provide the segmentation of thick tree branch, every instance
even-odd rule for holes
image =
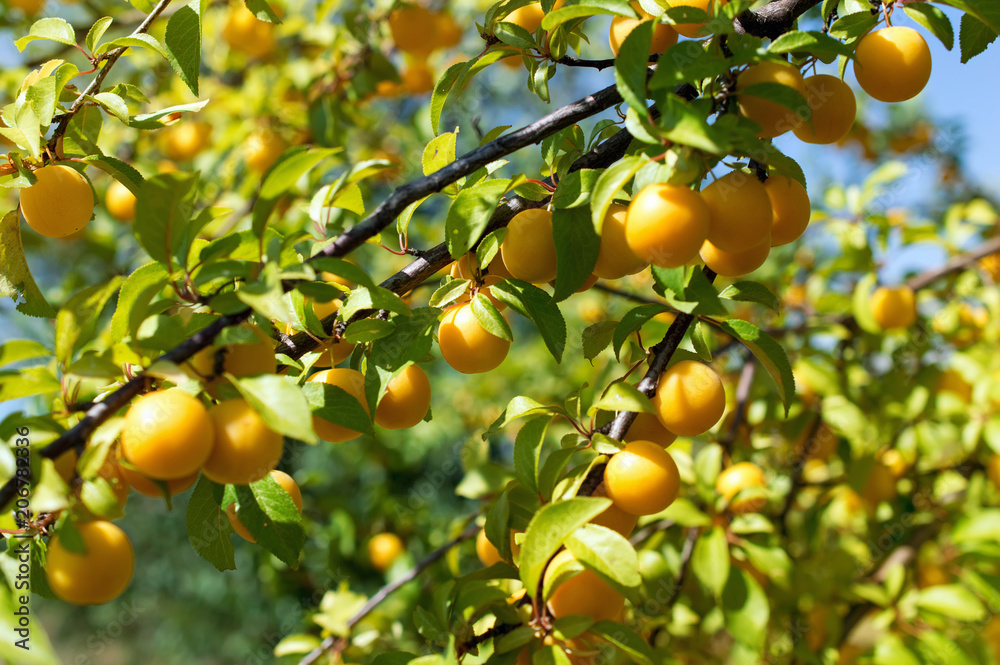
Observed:
[[[820,4],[822,0],[775,0],[755,10],[748,10],[739,15],[733,22],[738,33],[745,33],[764,38],[773,39],[790,30],[797,19],[809,9]]]

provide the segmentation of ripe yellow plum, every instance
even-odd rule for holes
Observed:
[[[167,480],[186,478],[199,470],[211,454],[214,441],[214,429],[207,411],[201,402],[179,389],[152,391],[135,400],[126,415],[121,437],[121,453],[139,472],[154,479]]]
[[[116,180],[111,183],[106,192],[105,197],[105,205],[110,215],[118,221],[127,222],[133,221],[135,217],[137,201],[136,196],[124,185]]]
[[[515,216],[508,225],[508,232],[501,246],[502,261],[513,278],[536,284],[544,284],[556,278],[556,249],[553,237],[552,213],[544,208],[536,208],[523,211]]]
[[[269,475],[287,492],[295,505],[301,515],[303,505],[301,491],[297,484],[291,476],[279,470],[272,470]],[[249,532],[239,519],[236,508],[236,503],[234,502],[228,505],[226,509],[226,515],[234,531],[243,538],[249,542],[256,543],[256,539]]]
[[[756,512],[762,509],[767,503],[766,497],[754,497],[732,501],[740,491],[749,488],[766,488],[764,472],[755,464],[748,462],[741,462],[725,469],[718,476],[716,482],[716,491],[729,502],[729,511],[736,515]]]
[[[320,382],[339,387],[355,398],[368,413],[369,409],[364,388],[364,376],[358,371],[347,368],[335,368],[318,372],[310,376],[306,381],[311,382]],[[344,442],[360,436],[360,432],[330,421],[318,416],[313,416],[314,429],[319,437],[330,442]]]
[[[871,32],[858,42],[855,53],[854,72],[859,83],[866,93],[879,101],[893,103],[909,100],[921,92],[929,80],[932,66],[930,50],[922,36],[916,31],[907,27],[893,26]]]
[[[677,363],[666,370],[661,377],[652,401],[660,420],[668,430],[680,436],[697,436],[707,431],[717,423],[722,416],[725,409],[725,391],[721,380],[717,373],[709,366],[696,361],[685,360]]]
[[[617,532],[626,538],[633,532],[638,520],[639,516],[626,512],[613,503],[606,509],[591,520],[592,524],[603,526]],[[593,492],[592,496],[597,497],[608,497],[604,482]]]
[[[478,557],[483,566],[487,567],[503,561],[498,550],[486,536],[485,528],[480,530],[477,536],[475,548]]]
[[[202,471],[208,479],[220,484],[245,485],[263,478],[278,465],[283,451],[283,437],[269,428],[259,414],[244,399],[230,399],[218,403],[208,411],[213,424],[215,442],[211,454],[202,467]]]
[[[137,471],[121,466],[121,472],[130,487],[143,495],[158,498],[164,495],[155,481]],[[185,491],[194,485],[200,475],[198,471],[186,477],[165,481],[169,494],[173,496]]]
[[[629,205],[625,222],[625,234],[627,245],[638,258],[662,268],[675,268],[685,265],[696,256],[710,229],[710,210],[700,194],[686,187],[664,184],[650,184],[641,190]]]
[[[280,134],[270,130],[260,130],[253,133],[245,140],[243,147],[244,157],[249,168],[258,173],[264,173],[275,163],[288,147],[288,144]]]
[[[548,599],[548,605],[553,618],[558,619],[566,616],[575,615],[591,617],[597,621],[616,619],[624,607],[624,597],[592,570],[585,569],[558,584]],[[554,570],[561,566],[565,561],[575,559],[569,550],[563,550],[556,555],[550,563],[548,570]]]
[[[36,170],[34,174],[37,179],[35,184],[20,191],[20,207],[25,220],[30,227],[43,236],[57,238],[65,237],[81,231],[87,224],[93,215],[95,203],[90,185],[84,175],[74,169],[64,165],[48,165]]]
[[[393,42],[399,50],[413,55],[425,57],[434,51],[437,46],[435,37],[437,33],[438,23],[434,13],[421,6],[402,6],[392,11],[389,16],[388,23]]]
[[[651,441],[667,447],[676,440],[677,435],[667,429],[656,414],[650,413],[638,413],[625,435],[623,441],[628,442],[642,440]]]
[[[639,15],[639,19],[617,16],[612,18],[609,33],[609,44],[613,54],[617,57],[621,46],[630,33],[643,21],[656,20],[653,16],[644,11],[638,2],[633,2],[632,6]],[[662,53],[678,42],[678,34],[673,27],[667,24],[657,22],[653,30],[653,34],[649,52],[651,54]]]
[[[871,310],[876,323],[883,330],[902,329],[913,325],[917,319],[916,297],[912,289],[904,285],[896,287],[880,287],[873,292],[871,299]]]
[[[796,180],[786,176],[776,175],[768,178],[763,184],[771,204],[773,219],[770,235],[770,245],[774,247],[790,243],[798,239],[807,228],[811,214],[811,206],[807,190]]]
[[[228,373],[236,377],[243,377],[275,373],[277,367],[272,340],[258,327],[250,324],[245,324],[239,328],[240,333],[247,339],[249,343],[236,343],[219,346],[209,346],[196,353],[188,362],[199,377],[208,381],[207,388],[212,395],[219,384],[221,373]]]
[[[739,171],[733,171],[717,180],[702,191],[701,195],[710,212],[710,220],[707,238],[718,249],[728,252],[739,252],[758,245],[770,232],[773,222],[773,214],[769,197],[763,184],[755,176]]]
[[[510,342],[494,335],[485,330],[476,319],[470,304],[460,304],[449,308],[445,313],[438,328],[438,340],[441,353],[447,363],[461,373],[472,374],[487,372],[499,366],[506,357],[510,347]]]
[[[942,372],[939,376],[935,386],[936,391],[941,392],[950,392],[966,403],[971,401],[973,389],[971,385],[965,379],[961,373],[954,369],[949,368]]]
[[[431,398],[431,386],[426,373],[419,365],[410,364],[389,381],[386,391],[376,409],[375,416],[375,423],[383,428],[396,430],[410,428],[422,421],[430,406]]]
[[[117,526],[104,520],[87,521],[73,524],[83,542],[86,552],[81,554],[68,549],[63,545],[59,534],[55,535],[48,543],[46,567],[46,578],[54,594],[64,601],[79,605],[94,605],[106,603],[118,597],[130,583],[134,568],[134,552],[128,536]]]
[[[403,86],[406,91],[413,95],[422,95],[433,91],[435,81],[433,72],[429,66],[425,61],[416,61],[409,64],[400,74],[401,81]]]
[[[396,534],[390,533],[380,533],[375,535],[369,540],[368,547],[368,551],[369,561],[373,568],[381,572],[387,571],[399,556],[404,552],[405,548],[403,542]]]
[[[678,496],[680,484],[679,471],[671,455],[661,445],[648,441],[634,441],[629,443],[620,451],[611,457],[605,470],[605,490],[616,506],[625,512],[635,515],[645,515],[657,513],[668,507]]]
[[[690,7],[700,9],[710,14],[714,10],[727,4],[727,0],[668,0],[668,7],[672,8],[681,7]],[[706,24],[704,23],[679,23],[673,27],[679,34],[689,38],[698,38]]]
[[[770,235],[768,235],[756,245],[745,250],[734,252],[726,252],[719,249],[710,242],[706,240],[700,251],[700,256],[707,266],[719,275],[732,278],[739,277],[751,273],[762,265],[768,257],[772,243]]]
[[[645,260],[637,256],[628,245],[626,237],[626,222],[628,206],[617,204],[612,204],[605,215],[602,226],[599,252],[593,274],[602,279],[616,279],[639,272],[649,265]]]
[[[532,33],[538,30],[545,15],[544,11],[540,2],[534,2],[516,9],[506,16],[503,21],[515,24]]]
[[[222,32],[223,39],[234,49],[254,58],[263,59],[270,55],[276,48],[275,26],[271,23],[260,20],[241,2],[234,4],[231,8]]]
[[[180,122],[161,130],[158,140],[161,149],[170,160],[177,161],[189,161],[202,152],[209,144],[212,129],[211,125],[205,122]]]
[[[838,142],[849,133],[854,123],[857,111],[855,95],[848,85],[835,76],[822,74],[804,78],[805,96],[811,111],[811,122],[801,121],[793,130],[795,136],[804,142],[812,144],[830,144]]]
[[[806,86],[799,70],[791,64],[780,62],[764,62],[750,66],[738,76],[737,89],[740,110],[743,115],[753,121],[762,128],[757,135],[763,138],[771,138],[779,136],[796,127],[801,121],[796,112],[778,103],[751,93],[742,92],[752,85],[764,83],[774,83],[786,86],[800,93],[803,97],[807,96]]]

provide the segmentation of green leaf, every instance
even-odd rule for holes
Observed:
[[[437,132],[440,124],[440,117],[450,92],[454,86],[456,81],[474,64],[474,60],[457,63],[449,67],[441,77],[437,80],[432,94],[430,106],[430,115],[431,127],[433,131]]]
[[[592,405],[588,411],[588,415],[594,415],[598,411],[620,412],[625,411],[639,413],[654,413],[655,411],[649,398],[638,390],[635,386],[620,379],[611,384],[597,402]]]
[[[300,514],[291,497],[285,489],[269,476],[247,486],[234,486],[237,504],[236,514],[240,521],[260,545],[293,569],[297,569],[301,550],[306,541]]]
[[[105,16],[97,20],[88,32],[85,42],[87,49],[92,52],[97,48],[101,38],[114,20],[110,17]]]
[[[947,617],[952,620],[972,622],[981,620],[987,616],[987,611],[981,600],[962,585],[956,584],[949,584],[929,587],[919,591],[916,598],[916,605],[923,609],[932,611]]]
[[[89,105],[85,105],[72,117],[68,125],[66,133],[63,138],[63,149],[65,157],[86,157],[92,155],[100,155],[101,152],[97,144],[103,125],[104,115],[99,108]]]
[[[36,395],[56,392],[61,389],[60,383],[46,367],[32,367],[12,372],[0,372],[0,402]]]
[[[503,43],[523,51],[530,51],[536,47],[532,34],[517,24],[506,22],[499,22],[494,27],[494,36]]]
[[[177,267],[173,262],[182,243],[193,209],[193,198],[198,175],[169,173],[156,175],[143,182],[137,195],[136,214],[133,226],[138,242],[154,260],[167,266],[169,270]]]
[[[549,407],[529,397],[523,396],[517,396],[512,398],[504,410],[485,433],[484,437],[505,427],[511,422],[517,419],[531,415],[541,413],[559,413],[560,409],[553,407]]]
[[[52,41],[71,46],[76,45],[76,38],[75,31],[71,24],[61,18],[52,17],[39,19],[31,27],[28,35],[13,42],[19,51],[23,51],[26,45],[31,42],[39,39]]]
[[[129,124],[130,127],[140,129],[157,129],[166,126],[164,119],[176,113],[193,112],[197,112],[204,108],[211,100],[206,99],[186,104],[169,107],[151,113],[138,115],[131,118]]]
[[[359,312],[365,310],[386,310],[406,316],[410,315],[411,311],[404,301],[395,293],[379,286],[370,287],[356,286],[351,292],[339,313],[341,318],[346,321],[350,320]]]
[[[258,20],[269,23],[280,25],[282,22],[277,14],[269,4],[264,0],[245,0],[245,4]]]
[[[762,364],[773,381],[784,404],[786,418],[795,394],[795,387],[790,364],[786,352],[771,336],[750,323],[737,319],[732,319],[721,323],[721,328],[726,332],[745,345]]]
[[[845,15],[837,19],[830,27],[829,33],[833,38],[850,40],[859,38],[870,31],[878,22],[878,17],[870,12],[866,10]]]
[[[596,169],[579,169],[563,176],[559,181],[556,189],[552,196],[552,204],[555,209],[565,209],[576,208],[590,204],[591,194],[603,171]]]
[[[949,51],[954,47],[954,30],[950,20],[942,10],[928,3],[919,4],[911,4],[904,6],[905,13],[912,19],[936,36]]]
[[[125,47],[130,48],[134,47],[150,49],[165,59],[168,59],[164,48],[157,39],[146,33],[139,33],[118,38],[102,44],[98,49],[96,55],[106,52],[114,48]]]
[[[971,14],[991,29],[996,33],[1000,34],[1000,6],[993,0],[939,0],[939,4],[944,4],[953,6]]]
[[[200,14],[201,0],[195,0],[188,5],[180,8],[169,18],[164,37],[165,55],[174,70],[194,95],[198,96],[198,80],[201,58],[201,18]]]
[[[438,321],[439,310],[429,307],[414,309],[410,316],[397,316],[392,319],[396,326],[393,334],[372,343],[369,361],[377,366],[393,371],[401,367],[405,362],[421,360],[431,349],[433,342],[433,331]]]
[[[752,302],[764,305],[776,312],[780,310],[780,300],[765,286],[759,283],[750,281],[737,281],[726,287],[723,291],[719,293],[719,297],[744,302]]]
[[[513,458],[515,474],[522,485],[534,494],[538,492],[538,479],[540,455],[546,431],[552,420],[551,416],[540,416],[528,420],[519,430],[515,439]]]
[[[449,253],[455,259],[460,258],[473,247],[485,230],[499,202],[511,184],[510,179],[488,179],[480,182],[459,192],[449,208],[445,222],[446,241]]]
[[[444,133],[431,140],[425,147],[422,154],[422,169],[425,176],[429,175],[439,170],[455,160],[456,155],[457,131]]]
[[[812,55],[820,56],[825,55],[841,55],[849,57],[853,56],[854,49],[840,41],[818,31],[800,31],[796,30],[784,33],[772,42],[768,48],[769,52],[782,54],[796,52],[806,52]]]
[[[662,115],[657,122],[663,137],[677,144],[690,146],[696,149],[716,154],[725,154],[729,149],[730,143],[723,130],[708,124],[703,111],[675,95],[668,94],[657,101]]]
[[[881,636],[876,643],[873,661],[873,665],[922,665],[922,662],[914,652],[909,649],[897,635],[889,633]]]
[[[321,418],[356,431],[371,435],[373,430],[369,413],[355,397],[340,387],[314,381],[307,382],[302,386],[302,390],[312,409],[313,416]]]
[[[23,314],[34,317],[47,318],[55,318],[56,312],[46,300],[37,286],[28,267],[21,241],[19,215],[16,210],[6,214],[0,223],[0,296],[10,297],[17,304],[16,309]]]
[[[315,148],[311,149],[307,146],[300,146],[289,150],[272,166],[265,176],[259,195],[252,212],[252,228],[255,235],[261,236],[271,213],[281,197],[295,186],[296,182],[305,174],[329,158],[341,152],[343,148]]]
[[[721,602],[725,617],[727,630],[737,640],[758,650],[764,647],[770,615],[770,604],[767,596],[753,577],[739,568],[731,567],[722,595]]]
[[[44,345],[39,342],[31,340],[13,340],[0,345],[0,367],[17,362],[49,356],[51,353]]]
[[[625,39],[615,60],[615,78],[617,90],[627,104],[638,111],[645,112],[646,106],[646,84],[648,72],[648,64],[654,21],[640,21],[632,30]]]
[[[278,433],[309,443],[317,444],[319,440],[313,429],[310,406],[294,378],[271,374],[262,375],[242,378],[228,377],[246,400],[260,415],[268,427]]]
[[[394,321],[388,321],[380,319],[364,319],[355,321],[348,325],[344,332],[343,338],[346,342],[354,344],[362,343],[363,344],[389,336],[395,331],[396,325]]]
[[[111,323],[111,335],[113,339],[122,340],[130,337],[134,338],[137,330],[146,317],[153,297],[162,290],[168,281],[168,276],[162,264],[151,262],[137,269],[123,282]]]
[[[620,356],[621,349],[625,342],[631,334],[638,330],[648,321],[658,314],[670,311],[666,305],[652,304],[644,304],[630,310],[615,327],[613,338],[613,347],[616,358]]]
[[[610,345],[615,331],[618,325],[618,321],[606,321],[608,320],[595,323],[587,327],[582,334],[582,344],[585,358],[590,361],[597,357],[600,353]]]
[[[74,295],[57,313],[55,327],[55,357],[61,365],[68,365],[79,341],[87,342],[93,334],[98,322],[99,315],[110,298],[121,286],[123,280],[120,276],[116,276],[104,284],[87,288]]]
[[[998,37],[997,33],[971,14],[964,14],[961,20],[959,37],[961,52],[961,62],[965,64],[974,57],[985,51],[988,46]]]
[[[127,105],[123,99],[117,95],[109,92],[102,92],[87,98],[97,102],[100,106],[113,115],[120,121],[127,125],[130,117]]]
[[[639,573],[639,562],[636,552],[628,540],[618,533],[608,528],[592,524],[586,524],[574,532],[566,539],[565,544],[577,560],[625,588],[637,588],[642,581]]]
[[[634,662],[638,665],[652,665],[658,661],[646,641],[627,626],[612,621],[600,621],[589,628],[590,632],[602,638],[624,652]]]
[[[59,665],[63,660],[57,654],[51,644],[46,630],[31,607],[20,600],[27,591],[15,591],[16,580],[12,579],[6,584],[0,584],[0,612],[9,619],[0,624],[0,661],[22,665]],[[40,549],[29,540],[22,541],[10,539],[9,543],[31,543],[31,558],[29,584],[32,593],[39,593],[38,581],[44,584],[45,574],[39,575],[41,579],[36,581],[36,575],[43,572],[42,566],[37,554]],[[11,567],[16,571],[19,563],[12,546],[8,554],[0,555],[11,559]],[[21,610],[27,613],[24,617],[26,625],[19,625],[19,621],[15,618]],[[19,583],[25,584],[23,577]]]
[[[548,504],[541,507],[530,522],[521,548],[520,561],[520,577],[526,588],[533,594],[538,587],[548,561],[564,543],[567,537],[606,509],[612,503],[607,498],[575,497],[567,500]]]
[[[691,570],[695,576],[707,590],[711,591],[716,597],[720,596],[729,577],[730,567],[730,559],[725,530],[721,527],[715,527],[706,534],[699,537],[695,544],[691,561]]]
[[[557,257],[557,273],[553,301],[560,302],[572,296],[592,275],[600,248],[600,237],[595,233],[591,222],[588,207],[574,207],[569,209],[555,208],[552,215],[553,235]]]
[[[98,154],[85,157],[84,161],[107,173],[126,186],[134,195],[138,196],[144,179],[140,172],[127,163],[114,157],[105,155]]]
[[[598,179],[593,191],[591,201],[591,216],[595,231],[600,234],[607,211],[617,195],[640,168],[648,162],[647,158],[637,155],[624,158],[604,171]]]
[[[513,341],[513,334],[506,320],[493,303],[481,293],[477,293],[473,298],[471,303],[472,311],[479,325],[487,332],[506,341]]]
[[[509,279],[490,287],[493,296],[530,320],[535,324],[546,346],[557,362],[561,362],[562,355],[565,348],[567,334],[565,321],[559,309],[546,292],[535,286],[516,279]]]
[[[957,522],[951,537],[956,544],[985,541],[990,542],[1000,541],[1000,509],[986,509],[964,518]]]
[[[811,109],[806,99],[798,90],[779,83],[768,82],[755,83],[739,90],[739,97],[755,97],[778,104],[788,109],[807,122],[811,117]]]
[[[270,320],[289,321],[292,317],[287,301],[284,296],[278,267],[276,263],[266,263],[257,281],[247,283],[235,292],[239,301],[250,307],[259,314]]]
[[[235,570],[234,550],[230,538],[232,530],[221,504],[225,487],[212,482],[203,476],[198,481],[189,500],[186,515],[186,522],[189,540],[196,552],[212,564],[220,571]]]

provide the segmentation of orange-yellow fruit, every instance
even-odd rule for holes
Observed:
[[[576,615],[590,617],[598,621],[616,619],[624,607],[624,597],[589,568],[584,570],[560,582],[548,599],[548,604],[551,615],[557,620],[565,616]],[[555,570],[566,561],[575,558],[567,549],[557,554],[549,564],[549,570]]]
[[[939,392],[951,392],[964,402],[969,403],[972,397],[972,387],[958,371],[953,369],[947,369],[939,375],[935,388]]]
[[[268,57],[276,48],[276,38],[274,34],[274,24],[260,20],[241,2],[232,6],[223,29],[222,36],[232,49],[242,52],[254,58],[262,59]]]
[[[258,173],[264,173],[275,163],[288,147],[287,141],[279,134],[270,130],[255,131],[245,141],[243,147],[244,157],[249,168]]]
[[[398,49],[404,52],[425,57],[434,51],[437,46],[436,39],[438,23],[434,13],[421,6],[404,6],[391,11],[388,21],[390,31],[393,41]]]
[[[450,366],[461,373],[472,374],[487,372],[499,366],[506,357],[510,347],[510,342],[488,332],[480,325],[474,315],[470,304],[460,304],[449,308],[445,313],[438,328],[438,341],[441,354]]]
[[[661,445],[666,448],[677,439],[677,435],[667,429],[656,414],[648,413],[638,413],[635,419],[623,438],[625,442],[640,440],[652,441]]]
[[[471,280],[476,279],[470,266],[470,262],[475,255],[474,251],[470,251],[464,256],[451,264],[450,275],[454,278],[467,279]],[[502,258],[502,254],[498,252],[482,272],[489,276],[493,276],[503,280],[512,277],[505,265]]]
[[[620,451],[611,457],[605,470],[605,490],[616,506],[625,512],[635,515],[645,515],[657,513],[668,507],[678,496],[680,481],[678,469],[671,455],[661,446],[651,441],[634,441],[629,443]]]
[[[324,342],[318,350],[324,351],[315,362],[313,366],[317,368],[327,368],[335,366],[350,356],[353,352],[356,345],[339,339],[331,339]],[[343,301],[338,298],[326,302],[308,301],[320,321],[337,312],[343,306]],[[285,334],[292,334],[293,330],[291,323],[285,326]],[[324,281],[341,283],[347,280],[329,279],[324,275]],[[327,273],[323,273],[332,277],[337,277]],[[353,288],[354,284],[345,284]]]
[[[158,498],[164,496],[161,490],[154,480],[134,470],[121,466],[121,473],[131,487],[141,494]],[[174,496],[185,491],[194,485],[200,474],[196,472],[187,477],[163,481],[167,486],[169,495]]]
[[[207,411],[201,402],[179,389],[152,391],[138,398],[126,414],[121,439],[122,455],[143,474],[155,479],[169,480],[188,477],[198,471],[211,454],[214,441],[214,430]]]
[[[709,366],[699,362],[687,360],[679,362],[666,370],[661,377],[652,401],[660,420],[668,430],[680,436],[697,436],[711,429],[721,418],[725,409],[725,391],[721,380],[716,372]]]
[[[691,7],[703,10],[711,15],[713,7],[717,9],[727,4],[727,0],[668,0],[668,8],[685,7]],[[675,25],[674,28],[679,34],[689,38],[698,38],[706,23],[681,23]]]
[[[613,503],[606,509],[591,520],[592,524],[603,526],[617,532],[626,538],[633,532],[638,520],[639,516],[626,512]],[[604,482],[593,492],[592,496],[597,497],[608,497]]]
[[[762,127],[758,135],[763,138],[771,138],[779,136],[796,127],[801,120],[796,112],[778,103],[751,93],[742,92],[752,85],[764,83],[775,83],[789,87],[806,97],[807,91],[802,76],[797,68],[787,63],[763,62],[749,67],[738,76],[737,85],[740,110],[743,115]]]
[[[76,473],[76,467],[79,457],[75,449],[72,448],[57,457],[54,461],[55,470],[65,483],[70,483]]]
[[[279,470],[272,470],[269,475],[288,493],[300,514],[302,511],[302,497],[300,489],[291,476]],[[235,502],[228,504],[226,511],[226,515],[234,531],[243,538],[249,542],[256,543],[255,539],[238,518]]]
[[[763,471],[755,464],[748,462],[743,462],[734,465],[722,471],[718,476],[716,482],[716,491],[729,502],[729,511],[734,514],[744,514],[758,511],[766,505],[767,501],[765,497],[756,497],[732,501],[741,490],[749,488],[766,488],[766,483]]]
[[[811,122],[801,120],[793,130],[795,136],[804,142],[812,144],[830,144],[838,142],[848,134],[854,123],[857,111],[856,99],[850,87],[837,77],[822,74],[804,78],[805,96],[811,111]]]
[[[117,181],[113,181],[106,191],[105,198],[105,206],[111,216],[116,219],[123,222],[130,222],[135,219],[137,199],[135,195],[124,185]]]
[[[609,33],[609,44],[614,56],[617,56],[623,43],[628,36],[642,21],[655,20],[653,16],[644,11],[637,1],[631,4],[639,15],[639,19],[617,16],[612,18]],[[667,24],[657,22],[653,30],[653,34],[649,52],[651,54],[662,53],[677,43],[678,36],[673,27]]]
[[[495,275],[488,274],[482,277],[482,283],[478,286],[478,291],[489,299],[492,304],[500,311],[507,307],[507,304],[497,299],[492,293],[491,287],[504,280],[505,278]],[[471,283],[468,288],[455,301],[461,303],[471,302],[473,295],[472,291],[474,287]],[[585,284],[584,286],[588,287],[592,284]]]
[[[203,122],[195,122],[181,122],[163,129],[158,139],[161,149],[172,161],[187,161],[193,159],[208,146],[212,128],[210,124]]]
[[[436,12],[434,18],[436,28],[437,44],[439,48],[450,48],[458,45],[461,43],[463,32],[462,28],[451,15],[446,13]]]
[[[891,470],[880,461],[877,461],[872,468],[861,494],[871,511],[875,509],[880,503],[893,500],[897,497],[896,479]]]
[[[18,8],[22,10],[27,17],[32,17],[41,12],[45,5],[45,0],[7,0],[7,4],[12,7]]]
[[[35,184],[20,191],[20,207],[26,221],[30,227],[43,236],[57,238],[69,236],[82,230],[92,217],[95,201],[88,181],[80,172],[65,165],[49,165],[36,170],[34,174],[37,179]]]
[[[929,80],[932,66],[930,50],[922,36],[916,31],[907,27],[888,27],[869,33],[858,42],[855,53],[854,72],[861,87],[871,96],[880,101],[894,103],[909,100],[921,92]]]
[[[498,550],[487,537],[485,529],[481,529],[477,536],[475,549],[478,557],[483,566],[487,567],[503,561]]]
[[[508,232],[501,246],[501,252],[503,263],[514,278],[535,284],[544,284],[556,278],[556,250],[553,236],[552,213],[544,208],[536,208],[523,211],[515,216],[508,225]]]
[[[74,523],[87,552],[80,554],[63,547],[59,533],[49,540],[45,573],[47,580],[54,594],[64,601],[79,605],[95,605],[109,602],[124,592],[131,580],[134,567],[134,552],[128,536],[117,526],[107,521],[98,520]]]
[[[401,72],[400,77],[404,88],[412,95],[420,95],[428,93],[433,90],[435,81],[433,72],[426,62],[422,61],[416,61],[411,63]]]
[[[785,176],[778,175],[767,178],[764,187],[770,201],[773,215],[770,237],[770,245],[775,247],[791,243],[800,237],[808,225],[811,213],[811,206],[807,190],[796,180]]]
[[[769,197],[763,184],[755,176],[738,171],[734,171],[716,180],[702,191],[701,195],[710,212],[710,220],[707,239],[720,250],[728,252],[739,252],[758,245],[770,232],[773,222],[773,214]]]
[[[769,234],[763,240],[756,245],[745,250],[736,252],[725,252],[720,250],[707,240],[701,248],[700,255],[706,265],[720,276],[733,278],[742,276],[750,273],[763,265],[769,254],[772,242]]]
[[[648,263],[664,268],[675,268],[685,265],[696,256],[710,229],[710,212],[702,196],[689,188],[657,183],[648,185],[637,194],[628,207],[625,223],[625,234],[627,245],[637,257]]]
[[[364,388],[364,376],[358,371],[347,368],[335,368],[318,372],[310,376],[306,381],[313,382],[320,382],[339,387],[355,398],[368,413],[369,409]],[[319,437],[330,442],[344,442],[360,436],[361,432],[349,428],[335,423],[318,416],[313,416],[314,429]]]
[[[986,256],[979,260],[979,266],[989,276],[994,284],[1000,284],[1000,253],[994,253]]]
[[[540,2],[535,2],[518,8],[513,11],[502,20],[519,26],[526,30],[530,33],[534,33],[538,30],[545,15],[542,6]]]
[[[912,289],[904,285],[897,287],[881,287],[875,290],[871,298],[871,311],[878,326],[884,330],[906,328],[913,325],[917,319],[916,298]]]
[[[395,561],[405,550],[404,545],[400,538],[396,535],[391,533],[380,533],[375,535],[369,540],[368,547],[368,552],[369,560],[373,568],[381,572],[387,571]]]
[[[593,273],[597,278],[606,279],[616,279],[639,272],[649,264],[644,260],[636,256],[627,243],[626,234],[626,222],[628,207],[620,204],[612,204],[605,215],[602,227],[599,252]]]
[[[223,372],[238,377],[243,377],[275,373],[277,367],[272,340],[259,328],[250,324],[246,324],[237,329],[247,339],[247,343],[238,343],[228,344],[221,347],[210,346],[196,353],[188,362],[198,376],[209,381],[207,386],[210,393],[214,393],[216,387],[221,379],[217,379]],[[220,356],[222,367],[217,367]]]
[[[406,367],[389,381],[386,391],[376,409],[375,423],[381,427],[396,430],[410,428],[422,421],[430,406],[431,398],[431,386],[426,373],[419,365],[413,364]]]
[[[244,399],[233,399],[220,402],[209,410],[215,433],[215,442],[210,456],[203,465],[202,470],[206,477],[219,484],[245,485],[261,479],[273,470],[279,461],[283,450],[283,437],[269,428],[259,414]]]

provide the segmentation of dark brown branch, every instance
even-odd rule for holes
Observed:
[[[938,279],[963,270],[985,256],[1000,252],[1000,235],[985,242],[968,253],[957,255],[938,268],[932,269],[919,274],[907,281],[906,285],[916,291],[925,288]]]
[[[404,575],[383,587],[370,598],[361,609],[346,622],[346,629],[350,630],[391,594],[420,575],[425,570],[439,560],[451,549],[478,534],[480,527],[473,522],[459,535],[432,552]],[[299,665],[311,665],[316,662],[329,650],[333,648],[339,638],[337,635],[330,635],[316,648],[300,660]]]
[[[681,567],[670,594],[664,604],[666,608],[670,608],[676,602],[680,595],[689,569],[694,547],[700,532],[700,528],[689,527],[681,554]]]
[[[733,22],[738,33],[744,33],[773,40],[782,34],[791,30],[796,20],[809,9],[820,4],[821,0],[775,0],[755,10],[748,10],[739,15]]]

